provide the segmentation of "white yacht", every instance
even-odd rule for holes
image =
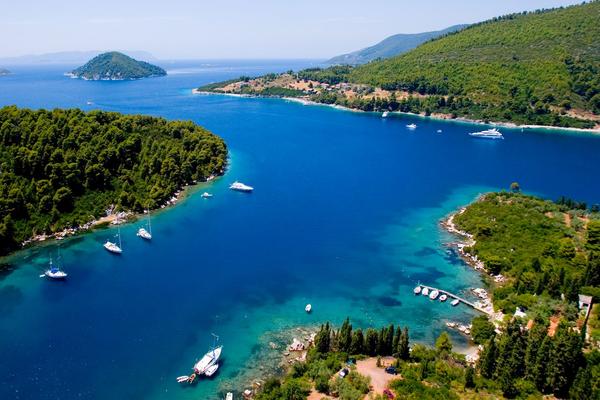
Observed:
[[[490,129],[478,132],[473,132],[469,133],[470,136],[478,138],[495,139],[504,139],[504,138],[501,132],[495,128],[491,129]]]
[[[452,301],[451,304],[452,306],[456,306],[461,302],[457,299],[456,299]]]
[[[185,375],[183,376],[181,376],[177,377],[177,382],[179,383],[183,383],[189,380],[189,376]]]
[[[389,115],[389,111],[384,111],[382,114],[382,118],[387,118]]]
[[[413,291],[415,295],[417,295],[421,293],[422,289],[422,287],[420,286],[416,286]]]
[[[104,244],[104,248],[111,253],[120,254],[122,253],[122,248],[118,245],[108,240]]]
[[[151,240],[152,238],[151,227],[151,223],[149,213],[148,215],[148,222],[147,227],[148,225],[148,230],[145,229],[145,227],[140,227],[137,232],[137,236],[147,240]]]
[[[52,259],[50,259],[49,265],[49,269],[45,271],[43,276],[49,277],[49,278],[57,280],[61,280],[66,278],[67,274],[58,267],[53,264]]]
[[[207,377],[211,377],[217,370],[220,364],[214,363],[206,369],[205,374]]]
[[[429,294],[429,298],[432,300],[434,300],[439,296],[440,292],[438,290],[434,290]]]
[[[439,299],[441,302],[445,302],[447,300],[448,296],[446,294],[442,294],[439,298]]]
[[[411,130],[415,130],[417,127],[417,125],[413,123],[406,125],[406,129],[407,128]]]
[[[234,183],[230,185],[230,189],[232,190],[244,192],[251,192],[255,189],[253,187],[249,186],[237,181],[234,182]]]
[[[214,348],[208,352],[195,364],[193,368],[195,373],[199,375],[204,374],[211,366],[217,362],[220,356],[222,350],[222,346]]]
[[[429,289],[426,287],[424,287],[421,292],[422,295],[424,296],[428,296],[429,294]]]
[[[305,308],[306,313],[310,313],[312,309],[312,305],[311,304],[307,304]]]
[[[209,198],[213,197],[213,195],[207,192],[205,192],[200,196],[203,198]]]

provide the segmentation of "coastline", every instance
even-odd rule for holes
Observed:
[[[491,121],[487,122],[463,117],[452,118],[450,114],[433,113],[429,115],[411,113],[399,111],[390,111],[389,115],[403,115],[426,119],[431,119],[439,121],[450,121],[487,126],[499,127],[508,129],[533,130],[540,130],[563,131],[574,133],[584,133],[596,135],[600,135],[600,127],[592,129],[588,129],[568,127],[563,127],[540,125],[528,125],[530,124],[521,125],[509,122]],[[267,99],[272,98],[299,103],[303,105],[320,106],[324,106],[345,111],[361,113],[368,113],[381,114],[377,111],[365,111],[335,104],[331,104],[321,103],[298,97],[266,96],[246,94],[226,93],[204,91],[194,88],[191,94],[212,95],[218,95],[245,98],[260,98]]]

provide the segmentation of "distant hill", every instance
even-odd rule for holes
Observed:
[[[2,76],[7,75],[11,73],[10,71],[6,69],[0,68],[0,76]]]
[[[446,35],[446,34],[458,31],[468,26],[464,24],[452,26],[443,30],[412,34],[398,34],[391,36],[372,46],[346,54],[334,57],[327,61],[326,64],[337,65],[357,65],[364,64],[377,59],[384,59],[396,56],[404,53],[415,48],[429,40]]]
[[[166,75],[166,71],[160,67],[141,61],[136,60],[120,52],[109,52],[98,55],[84,65],[71,72],[72,76],[89,80],[129,80],[160,76]]]
[[[13,65],[44,64],[81,64],[85,63],[95,56],[106,52],[107,51],[96,50],[91,51],[77,51],[59,52],[40,54],[34,54],[12,57],[0,58],[0,64],[8,66]],[[149,61],[156,61],[156,59],[151,53],[143,51],[122,51],[125,53],[134,58]]]

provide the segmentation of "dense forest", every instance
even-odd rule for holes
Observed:
[[[83,78],[89,80],[128,80],[167,75],[166,71],[160,67],[141,61],[136,60],[124,54],[117,52],[106,52],[95,57],[87,63],[71,72],[72,76]]]
[[[517,306],[546,318],[557,311],[573,313],[572,308],[580,292],[600,298],[600,217],[598,204],[586,209],[587,205],[563,198],[554,202],[518,193],[502,192],[487,194],[455,216],[454,221],[458,228],[474,235],[475,245],[465,248],[466,252],[476,256],[483,261],[488,272],[495,275],[502,273],[508,280],[492,289],[495,307],[508,312],[513,312]]]
[[[158,207],[183,185],[206,180],[209,176],[222,173],[226,165],[227,147],[220,138],[191,122],[165,120],[161,118],[96,111],[86,113],[78,109],[45,111],[5,107],[0,110],[0,255],[6,254],[32,235],[57,231],[66,227],[77,226],[103,215],[111,204],[119,208],[139,211]]]
[[[378,329],[354,329],[347,318],[339,330],[333,329],[329,323],[322,325],[315,338],[314,345],[308,350],[306,361],[295,362],[283,378],[270,377],[255,398],[259,400],[276,400],[305,399],[313,391],[318,392],[316,398],[331,396],[344,400],[363,400],[368,393],[370,399],[381,400],[389,398],[381,393],[373,393],[370,388],[370,377],[359,374],[354,361],[369,357],[386,357],[388,364],[391,356],[398,376],[390,381],[389,388],[399,399],[482,399],[517,398],[540,399],[545,394],[554,394],[561,397],[582,400],[599,398],[600,392],[600,353],[596,349],[584,355],[580,334],[566,324],[561,324],[553,335],[548,334],[547,326],[541,321],[528,328],[519,320],[509,321],[498,335],[492,332],[477,363],[468,363],[464,355],[453,352],[453,345],[447,333],[443,332],[437,339],[433,348],[410,343],[408,329],[391,325]],[[341,377],[336,373],[345,367],[350,371],[346,377]]]

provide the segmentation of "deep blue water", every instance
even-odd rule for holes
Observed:
[[[231,153],[230,168],[224,177],[193,192],[182,204],[153,215],[153,241],[149,244],[135,237],[136,223],[122,227],[124,254],[116,258],[102,249],[101,244],[114,231],[100,231],[62,243],[62,254],[69,279],[65,283],[49,282],[38,277],[57,246],[51,244],[22,251],[10,260],[15,271],[0,277],[0,398],[5,399],[212,398],[226,389],[240,390],[245,377],[257,366],[272,332],[303,326],[313,326],[328,320],[339,323],[349,315],[357,326],[378,326],[392,322],[409,326],[413,339],[430,344],[443,328],[446,318],[468,320],[473,314],[467,309],[432,302],[412,295],[412,286],[419,281],[457,292],[481,284],[479,277],[448,252],[443,244],[453,239],[437,227],[441,217],[474,199],[479,192],[506,188],[515,180],[526,190],[552,199],[564,195],[591,203],[600,202],[598,179],[600,139],[591,135],[537,131],[503,130],[506,141],[473,140],[466,134],[481,127],[398,115],[384,120],[373,114],[348,112],[322,106],[307,106],[281,100],[191,94],[191,87],[238,76],[296,69],[314,64],[309,61],[216,61],[166,64],[170,76],[133,82],[84,82],[61,75],[73,66],[13,67],[14,75],[0,78],[0,104],[39,108],[74,107],[156,115],[171,119],[191,119],[225,138]],[[202,381],[196,387],[179,387],[174,377],[185,374],[211,343],[211,331],[219,334],[225,347],[223,364],[215,379]],[[237,179],[257,188],[250,196],[227,190],[228,184]],[[216,195],[207,201],[198,195],[206,189]],[[310,301],[314,311],[308,316],[302,309]],[[413,132],[404,127],[412,121],[420,126]],[[455,337],[456,345],[465,345],[460,337]]]

